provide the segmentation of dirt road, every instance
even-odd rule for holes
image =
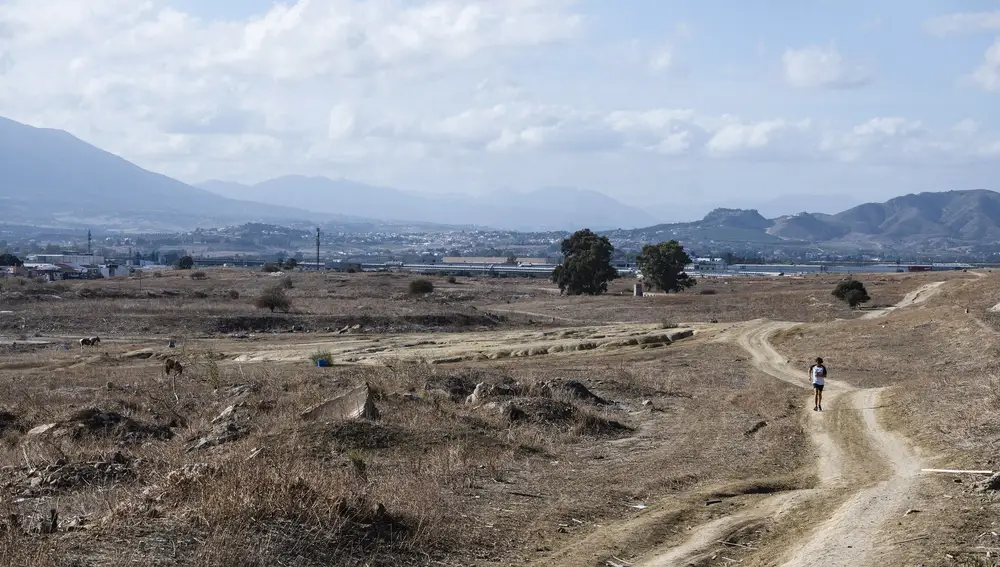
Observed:
[[[722,541],[737,529],[751,523],[779,519],[795,509],[828,507],[829,512],[802,535],[778,549],[761,550],[753,559],[760,563],[788,567],[819,564],[825,567],[874,565],[891,552],[889,540],[882,533],[890,521],[901,517],[913,492],[920,469],[919,461],[904,440],[882,428],[878,420],[879,389],[859,390],[831,374],[824,397],[824,412],[813,411],[806,368],[792,368],[769,342],[769,336],[797,324],[759,320],[749,322],[721,335],[718,340],[735,341],[751,355],[754,366],[762,372],[803,389],[803,424],[816,448],[816,488],[786,492],[763,499],[753,507],[695,528],[682,544],[652,555],[634,565],[649,567],[691,565],[712,556]],[[897,306],[869,314],[868,319],[883,317],[895,310],[925,301],[942,284],[934,283],[908,294]]]
[[[861,319],[876,319],[884,316],[898,309],[905,308],[925,302],[936,294],[945,281],[940,281],[927,284],[907,294],[900,302],[893,306],[882,309],[872,311],[865,314]]]

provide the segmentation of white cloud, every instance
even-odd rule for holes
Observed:
[[[649,64],[651,69],[655,71],[663,71],[671,68],[675,61],[674,48],[670,45],[665,45],[654,51],[650,58]]]
[[[964,119],[952,127],[953,132],[965,135],[974,135],[979,132],[980,126],[976,121],[969,119]]]
[[[878,117],[857,125],[845,132],[829,131],[822,135],[820,146],[823,152],[842,162],[857,164],[912,166],[926,167],[932,165],[947,167],[968,165],[988,158],[998,143],[982,133],[977,123],[965,119],[946,131],[934,131],[919,121],[896,116],[892,117]]]
[[[923,125],[918,121],[913,121],[900,117],[880,117],[874,118],[863,124],[854,127],[852,134],[859,137],[904,137],[916,135],[923,131]]]
[[[706,145],[706,149],[713,154],[721,154],[730,155],[734,153],[767,149],[773,149],[773,145],[777,142],[788,141],[790,138],[809,131],[811,124],[808,120],[792,123],[782,120],[769,120],[755,123],[748,123],[737,121],[724,125],[714,133]],[[786,145],[787,149],[795,148],[795,145]]]
[[[341,104],[335,104],[329,113],[328,137],[335,140],[344,139],[350,137],[355,131],[355,116],[353,111],[345,105]]]
[[[787,114],[779,100],[757,100],[734,85],[697,85],[711,73],[685,73],[698,59],[684,42],[694,34],[682,24],[651,36],[595,39],[588,32],[601,24],[581,13],[583,3],[567,0],[289,0],[251,17],[212,20],[184,12],[171,0],[0,0],[0,74],[0,114],[31,124],[64,129],[148,168],[193,181],[216,176],[250,181],[289,173],[322,174],[407,187],[462,190],[471,185],[599,184],[658,187],[660,169],[711,172],[758,162],[793,164],[816,161],[866,163],[909,159],[929,164],[992,155],[986,124],[937,132],[906,118],[877,118],[869,122],[838,114],[841,109],[801,108]],[[785,52],[785,79],[795,87],[845,88],[868,83],[870,74],[844,60],[832,45]],[[985,71],[977,75],[986,87],[994,76]]]
[[[929,32],[938,36],[945,36],[960,33],[968,33],[995,30],[1000,30],[1000,10],[988,12],[979,12],[953,13],[944,15],[928,20],[925,25]]]
[[[1000,157],[1000,141],[990,144],[986,145],[980,148],[979,153],[982,157],[993,158]]]
[[[813,45],[798,49],[789,49],[784,52],[782,60],[785,80],[790,85],[797,88],[818,88],[837,89],[854,88],[866,85],[872,81],[868,71],[859,66],[853,65],[844,60],[833,44],[826,46]]]
[[[975,84],[987,91],[991,92],[1000,90],[1000,37],[993,44],[985,53],[983,63],[970,75],[969,79]]]

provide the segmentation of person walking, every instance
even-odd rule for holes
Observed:
[[[827,370],[821,357],[817,357],[815,363],[809,367],[809,373],[814,392],[814,411],[822,411],[822,395],[824,387]]]

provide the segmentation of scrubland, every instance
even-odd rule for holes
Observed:
[[[867,321],[829,295],[838,277],[706,279],[688,293],[632,298],[628,281],[616,282],[605,297],[565,297],[542,279],[432,278],[433,293],[410,294],[410,275],[292,273],[276,276],[241,270],[206,270],[203,277],[175,270],[139,280],[129,278],[49,284],[0,279],[0,487],[0,561],[18,565],[605,565],[607,560],[639,563],[654,550],[679,545],[711,521],[751,510],[770,495],[816,488],[816,448],[809,434],[808,391],[762,372],[749,353],[728,336],[760,319],[799,323],[770,337],[773,347],[803,372],[815,355],[828,359],[832,390],[840,378],[859,388],[882,388],[880,421],[909,440],[929,467],[1000,469],[991,453],[998,433],[997,318],[989,309],[1000,299],[1000,282],[991,274],[907,274],[863,277],[876,306],[890,306],[929,281],[947,280],[932,299]],[[929,537],[895,548],[900,564],[945,564],[945,550],[991,543],[993,497],[970,488],[979,477],[938,475],[920,481],[902,531]],[[793,543],[788,526],[776,517],[734,535],[698,564],[766,564]],[[303,412],[365,385],[378,417],[308,419]],[[257,309],[252,300],[271,285],[281,285],[292,303],[288,312]],[[961,553],[952,564],[983,565],[984,554]],[[165,375],[166,358],[182,362],[182,375]],[[101,336],[99,347],[80,347],[83,336]],[[315,358],[330,358],[331,366],[317,367]]]

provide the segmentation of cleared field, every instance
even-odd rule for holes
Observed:
[[[0,504],[0,561],[20,565],[572,565],[725,565],[797,565],[821,557],[824,565],[925,564],[982,565],[983,554],[961,553],[949,564],[947,549],[988,545],[993,497],[967,488],[976,478],[920,475],[919,467],[990,468],[997,420],[993,368],[997,343],[990,308],[1000,300],[992,274],[894,274],[865,280],[876,306],[899,308],[860,312],[833,303],[834,277],[703,282],[710,291],[638,298],[626,296],[624,281],[600,298],[561,297],[543,280],[435,279],[431,295],[408,294],[409,276],[290,274],[291,312],[271,314],[252,307],[252,298],[284,277],[221,269],[196,280],[176,271],[142,281],[116,280],[49,286],[5,281],[1,299],[0,378],[8,387],[0,402],[0,482],[6,493]],[[825,412],[812,412],[805,367],[814,356],[824,356],[831,369]],[[346,417],[328,401],[350,392],[366,392],[363,417]],[[167,357],[184,364],[181,376],[164,374]],[[101,335],[100,347],[82,348],[75,338]]]

